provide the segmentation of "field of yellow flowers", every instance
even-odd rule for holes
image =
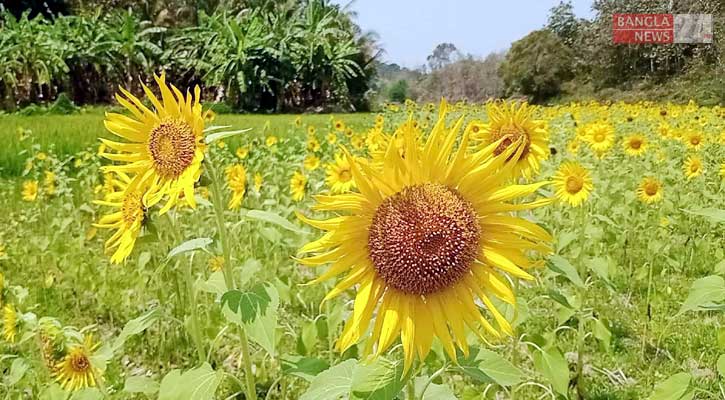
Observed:
[[[199,102],[199,90],[173,87],[162,74],[143,99],[121,90],[116,111],[96,115],[97,141],[81,151],[67,145],[72,139],[44,137],[45,117],[0,117],[3,143],[0,188],[0,370],[0,399],[294,399],[317,400],[350,399],[722,399],[725,393],[725,108],[653,103],[573,104],[542,107],[512,102],[477,104],[389,104],[378,114],[347,116],[270,116],[262,127],[237,126],[229,116],[216,115]]]

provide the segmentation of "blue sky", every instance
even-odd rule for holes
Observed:
[[[397,63],[407,67],[416,67],[426,63],[426,58],[437,44],[444,42],[452,42],[461,51],[478,56],[484,56],[488,53],[507,49],[512,42],[545,25],[549,9],[560,2],[557,0],[506,0],[502,1],[480,0],[355,0],[350,7],[358,13],[357,21],[364,30],[373,30],[379,34],[382,45],[386,52],[383,56],[384,61]],[[590,18],[592,0],[574,0],[573,3],[577,17]],[[350,0],[331,0],[335,3],[346,5]]]

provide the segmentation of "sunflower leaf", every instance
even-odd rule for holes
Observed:
[[[161,318],[161,310],[158,308],[154,308],[146,313],[126,323],[122,331],[113,343],[111,350],[114,353],[121,349],[128,338],[144,331]]]
[[[199,367],[190,370],[182,374],[181,370],[173,370],[164,377],[159,388],[159,400],[185,400],[189,399],[200,400],[210,400],[214,399],[214,395],[224,375],[220,372],[214,371],[208,363],[205,363]]]
[[[184,242],[173,249],[168,253],[167,258],[168,259],[180,254],[201,249],[204,248],[213,242],[212,238],[208,238],[198,238],[189,240]]]
[[[533,356],[535,369],[544,376],[544,377],[552,386],[555,391],[567,398],[569,379],[569,370],[567,361],[558,349],[554,348],[544,349],[535,352]]]
[[[655,387],[652,393],[648,399],[651,400],[691,400],[694,396],[694,392],[690,385],[692,377],[689,373],[678,373],[659,383]]]
[[[579,287],[585,287],[584,283],[582,279],[579,275],[576,269],[569,261],[558,255],[553,255],[549,258],[549,262],[547,264],[550,269],[555,272],[566,277],[570,281]]]
[[[358,361],[353,359],[349,359],[318,374],[311,382],[308,389],[300,398],[300,400],[337,400],[343,398],[348,398],[350,393],[353,379],[353,372]]]
[[[354,369],[353,374],[351,388],[353,394],[356,398],[368,400],[382,400],[395,398],[399,392],[403,389],[405,382],[403,378],[403,363],[399,360],[394,361],[381,357],[368,364],[358,364]]]
[[[228,131],[217,132],[210,134],[205,137],[205,143],[210,144],[218,140],[237,135],[247,132],[251,130],[251,128],[247,128],[247,129]]]
[[[484,383],[495,383],[502,386],[511,386],[517,384],[522,380],[523,376],[522,372],[516,367],[497,353],[488,350],[472,347],[469,357],[461,359],[459,363],[461,371],[474,379]]]
[[[725,222],[725,210],[713,208],[703,208],[699,209],[691,210],[683,209],[684,212],[695,215],[703,216],[709,220],[713,223],[721,223]]]
[[[715,303],[725,300],[725,280],[722,276],[712,275],[696,280],[693,284],[688,294],[687,298],[683,304],[678,314],[681,314],[687,311],[702,309]]]
[[[292,232],[297,233],[304,233],[301,229],[286,219],[274,213],[260,210],[250,210],[244,215],[248,218],[254,219],[259,221],[271,223]]]
[[[328,369],[330,366],[327,361],[313,357],[305,357],[292,355],[289,355],[281,357],[281,369],[283,374],[285,374],[299,377],[309,382],[313,380],[315,376]]]

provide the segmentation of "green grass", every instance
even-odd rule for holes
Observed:
[[[26,159],[32,156],[33,145],[38,145],[38,151],[51,152],[62,158],[98,146],[98,137],[113,138],[111,134],[106,131],[103,125],[104,108],[84,108],[82,113],[73,115],[48,115],[38,116],[0,115],[0,158],[0,176],[17,176],[22,173]],[[230,125],[235,129],[252,128],[246,135],[257,138],[265,133],[283,137],[287,135],[297,115],[279,115],[221,114],[209,125]],[[317,127],[318,131],[323,134],[327,132],[331,117],[342,119],[355,130],[367,129],[373,123],[371,114],[359,113],[355,114],[301,114],[304,123]],[[19,141],[18,128],[29,130],[33,133],[27,140]],[[235,138],[228,142],[231,146],[240,140]],[[266,123],[269,122],[269,129],[265,132]]]

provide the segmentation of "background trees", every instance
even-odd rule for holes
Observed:
[[[123,0],[104,0],[93,2],[77,0],[65,8],[73,10],[73,15],[35,13],[32,8],[17,16],[7,10],[0,15],[0,44],[4,52],[0,65],[0,98],[5,109],[10,109],[30,103],[52,100],[61,91],[69,92],[74,101],[81,104],[108,101],[118,84],[140,91],[140,81],[149,81],[153,73],[167,70],[182,85],[201,84],[206,94],[219,101],[226,101],[236,109],[252,111],[276,111],[314,107],[320,109],[333,107],[350,109],[367,107],[365,99],[375,72],[372,61],[379,54],[373,36],[360,30],[354,23],[347,11],[324,0],[294,0],[202,1],[179,0],[164,2],[150,0],[126,4]]]

